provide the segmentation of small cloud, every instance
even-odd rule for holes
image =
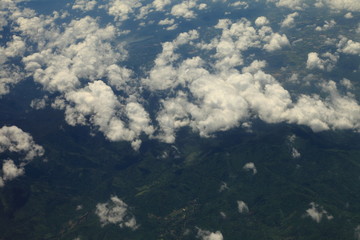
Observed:
[[[223,240],[223,236],[221,232],[220,231],[212,232],[198,228],[197,238],[201,239],[202,240]]]
[[[307,209],[306,211],[306,215],[310,217],[315,221],[318,223],[320,223],[323,218],[325,218],[329,220],[332,220],[333,218],[333,216],[329,214],[326,210],[322,209],[324,208],[322,207],[317,204],[313,202],[310,203],[311,208]]]
[[[255,25],[259,27],[266,25],[270,24],[269,23],[269,21],[266,17],[262,16],[260,17],[258,17],[255,21]]]
[[[252,171],[252,172],[254,176],[257,172],[257,170],[254,163],[252,162],[248,162],[250,163],[246,163],[243,167],[244,170],[247,171]]]
[[[244,201],[237,201],[238,209],[239,213],[248,213],[249,211],[249,209],[247,205]]]
[[[295,24],[295,17],[297,17],[300,15],[296,12],[292,13],[288,15],[287,16],[281,23],[281,27],[284,28],[290,28],[294,26]]]
[[[136,230],[138,227],[135,217],[129,212],[129,208],[128,205],[116,196],[112,196],[108,202],[106,203],[100,203],[96,205],[96,212],[95,210],[96,215],[100,218],[101,225],[104,226],[108,224],[116,224],[121,228],[127,227],[133,229],[131,230]]]
[[[352,19],[353,18],[353,14],[350,12],[349,12],[345,14],[344,17],[344,18],[348,19]]]

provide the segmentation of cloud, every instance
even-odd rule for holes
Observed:
[[[91,124],[99,128],[110,141],[118,141],[122,140],[129,141],[133,141],[143,132],[150,134],[153,132],[153,128],[149,124],[149,117],[143,108],[139,103],[133,102],[128,103],[124,106],[121,105],[111,88],[102,81],[99,80],[91,83],[85,88],[69,92],[65,94],[65,99],[69,103],[65,105],[65,120],[71,125],[84,125]],[[121,120],[119,116],[122,110],[123,108],[126,114],[123,114],[129,118],[129,128],[126,127],[126,123]]]
[[[320,58],[317,52],[312,52],[308,54],[308,58],[307,60],[306,67],[309,69],[317,69],[324,70],[330,72],[335,66],[340,56],[332,54],[328,52],[321,55],[324,58],[322,59]]]
[[[24,174],[24,167],[17,167],[15,164],[13,160],[5,160],[3,163],[2,169],[3,177],[2,176],[3,181],[4,181],[12,180]]]
[[[108,202],[106,203],[100,203],[96,205],[96,209],[95,213],[99,218],[102,226],[104,226],[108,224],[115,224],[119,226],[121,228],[129,228],[133,230],[135,230],[139,227],[137,224],[135,217],[130,213],[128,205],[116,196],[112,196]]]
[[[133,14],[135,10],[136,9],[140,8],[142,5],[140,1],[138,0],[111,0],[108,5],[107,7],[108,13],[109,15],[114,16],[117,21],[124,21],[128,19],[130,14]]]
[[[270,24],[269,23],[268,19],[266,17],[262,16],[260,17],[258,17],[255,21],[256,26],[260,27],[266,25]]]
[[[295,13],[292,13],[286,16],[286,17],[281,23],[281,27],[284,28],[290,28],[294,26],[295,24],[295,18],[299,16],[299,13],[297,12],[293,12]]]
[[[247,205],[244,201],[237,201],[238,209],[239,213],[248,213],[249,211],[249,209]]]
[[[222,240],[224,239],[222,233],[220,231],[212,232],[205,230],[203,230],[199,228],[198,230],[197,237],[198,238],[202,240]]]
[[[173,6],[171,10],[171,14],[176,17],[182,17],[186,19],[191,19],[196,17],[195,11],[191,10],[197,6],[196,1],[197,0],[185,0],[180,3]]]
[[[83,11],[90,11],[94,9],[97,3],[95,0],[89,0],[91,1],[85,0],[76,0],[73,5],[72,8],[73,9],[77,9]]]
[[[252,172],[254,176],[257,172],[257,170],[254,163],[252,162],[248,162],[250,163],[246,163],[243,167],[244,170],[247,171],[252,171]]]
[[[37,157],[43,156],[45,150],[41,146],[36,144],[30,134],[24,132],[19,128],[15,126],[5,126],[0,129],[0,153],[6,152],[17,153],[19,157],[16,162],[16,164],[14,160],[8,159],[3,161],[2,170],[2,175],[0,178],[0,187],[4,186],[6,181],[12,180],[26,173],[24,167],[32,160]]]
[[[325,31],[330,29],[334,27],[336,24],[335,20],[331,19],[333,20],[327,21],[325,21],[324,25],[322,27],[318,26],[314,29],[317,31]]]
[[[347,38],[342,36],[338,44],[337,43],[338,51],[346,54],[359,55],[360,55],[360,42],[358,42],[348,39]]]
[[[276,6],[279,7],[284,7],[289,8],[295,10],[302,10],[307,7],[307,3],[306,5],[305,0],[267,0],[267,2],[275,2]]]
[[[332,220],[333,218],[333,216],[329,214],[326,210],[322,209],[324,208],[322,207],[317,204],[313,202],[310,203],[311,208],[307,209],[306,211],[306,215],[312,218],[315,222],[320,223],[323,218],[325,218],[329,220]]]
[[[357,0],[317,0],[316,2],[316,6],[321,7],[326,6],[332,9],[339,10],[358,11],[360,11],[360,2]]]

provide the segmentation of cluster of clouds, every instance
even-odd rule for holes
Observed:
[[[18,156],[15,160],[11,159],[7,159],[3,160],[2,165],[2,169],[0,179],[0,187],[4,186],[6,182],[14,179],[25,174],[25,166],[35,158],[40,157],[44,155],[44,150],[41,146],[36,144],[33,139],[31,135],[23,131],[19,128],[15,126],[3,126],[0,130],[0,153],[4,153],[15,154]]]
[[[332,220],[334,217],[327,212],[327,211],[323,209],[323,207],[313,202],[311,202],[310,205],[311,206],[310,208],[306,210],[306,215],[313,219],[315,222],[320,223],[322,219],[326,218],[328,220]]]
[[[327,52],[321,55],[321,57],[319,57],[319,54],[315,52],[311,52],[308,54],[308,58],[306,63],[306,67],[309,69],[315,69],[324,70],[329,72],[332,71],[336,64],[339,58],[339,56],[337,53],[333,54],[329,52]]]
[[[96,209],[95,213],[98,217],[103,227],[104,226],[108,224],[113,224],[117,225],[121,228],[129,228],[133,230],[135,230],[140,226],[138,226],[135,218],[131,212],[129,210],[129,206],[124,202],[116,196],[112,196],[108,202],[104,203],[100,203],[96,205]]]
[[[284,7],[289,8],[295,10],[303,10],[307,8],[312,6],[319,7],[327,7],[334,10],[339,10],[356,11],[360,11],[360,2],[357,0],[317,0],[313,2],[305,0],[267,0],[268,3],[273,3],[278,7]]]
[[[220,231],[212,232],[211,232],[207,230],[203,230],[199,228],[198,227],[197,238],[198,238],[202,240],[223,240],[224,238],[221,232]]]
[[[73,126],[80,125],[89,125],[93,130],[102,132],[109,141],[130,141],[135,151],[141,147],[141,134],[169,143],[175,142],[177,129],[187,125],[204,137],[208,137],[219,131],[224,131],[238,126],[249,127],[252,119],[258,118],[268,123],[277,123],[284,122],[305,125],[316,131],[335,129],[360,129],[360,106],[351,94],[343,95],[339,93],[337,84],[333,81],[323,82],[318,85],[326,96],[301,94],[293,95],[283,87],[277,79],[263,70],[267,65],[266,61],[256,58],[250,61],[248,56],[251,51],[262,51],[266,53],[273,53],[292,46],[288,38],[284,33],[274,31],[270,26],[270,22],[264,15],[252,21],[244,18],[235,21],[228,19],[220,19],[214,27],[219,34],[211,39],[204,40],[196,29],[181,33],[172,41],[162,43],[162,51],[157,56],[151,69],[140,79],[136,79],[135,74],[121,63],[129,56],[122,44],[117,42],[118,37],[125,33],[112,24],[100,25],[98,19],[88,16],[56,24],[64,18],[63,14],[56,12],[49,16],[38,15],[32,10],[19,8],[11,0],[7,7],[6,22],[1,21],[2,27],[10,22],[14,33],[10,41],[0,48],[0,60],[4,67],[0,72],[0,95],[8,92],[10,86],[30,76],[47,91],[57,95],[56,100],[47,98],[34,100],[31,105],[35,109],[44,108],[49,102],[51,107],[63,110],[68,124]],[[166,8],[171,9],[171,14],[158,23],[171,29],[175,24],[174,17],[191,18],[195,15],[194,9],[207,9],[203,2],[196,0],[189,0],[174,4],[169,0],[155,0],[146,5],[141,1],[127,1],[111,0],[108,4],[101,6],[120,21],[127,19],[137,11],[145,15],[153,11],[162,11]],[[337,44],[337,52],[309,53],[305,66],[310,70],[332,71],[335,67],[340,54],[360,54],[360,43],[341,36]],[[147,111],[142,94],[143,89],[162,96],[155,114],[151,114]],[[86,11],[94,8],[97,2],[76,0],[72,8]],[[297,11],[286,16],[280,24],[282,28],[294,27],[294,18],[300,16]],[[180,54],[182,47],[190,47],[196,53],[186,59]],[[20,58],[22,63],[18,66],[9,63],[11,58]],[[303,5],[303,0],[292,1],[291,9]],[[279,6],[285,6],[291,2],[284,0],[274,2]]]

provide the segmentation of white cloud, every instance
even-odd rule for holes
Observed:
[[[161,11],[163,10],[165,6],[169,5],[172,2],[169,0],[154,0],[152,3],[152,4],[155,8],[157,11]]]
[[[311,208],[307,209],[306,212],[307,216],[311,217],[312,219],[318,223],[320,223],[323,218],[325,218],[329,220],[332,220],[333,218],[333,216],[329,214],[326,210],[322,209],[324,208],[322,207],[317,204],[313,202],[310,203]]]
[[[284,7],[289,8],[295,10],[302,10],[307,7],[305,0],[267,0],[267,2],[275,2],[276,6],[279,7]]]
[[[348,39],[345,37],[341,37],[341,38],[338,44],[337,43],[338,51],[346,54],[359,55],[360,55],[360,42],[358,42]]]
[[[257,170],[255,164],[252,162],[248,162],[250,163],[246,163],[243,167],[244,170],[248,171],[252,171],[252,172],[254,176],[257,172]]]
[[[111,0],[108,5],[107,10],[108,8],[108,14],[114,16],[116,20],[121,21],[127,20],[129,17],[129,15],[134,13],[134,11],[142,6],[141,2],[138,0]]]
[[[318,69],[327,71],[331,71],[335,66],[340,56],[332,54],[328,52],[321,55],[323,59],[320,58],[317,52],[312,52],[308,54],[308,58],[307,60],[306,67],[309,69]]]
[[[3,177],[2,176],[3,181],[4,181],[12,180],[24,174],[24,167],[17,167],[15,164],[13,160],[5,160],[3,163],[2,169]]]
[[[197,238],[201,239],[202,240],[222,240],[224,239],[222,233],[220,231],[212,232],[206,230],[198,229]]]
[[[126,227],[135,230],[138,228],[135,217],[130,213],[128,205],[116,196],[112,196],[109,202],[105,203],[100,203],[96,205],[96,209],[95,213],[100,219],[102,226],[104,226],[108,224],[115,224],[122,228]]]
[[[344,17],[344,18],[348,19],[352,19],[353,18],[353,14],[350,12],[349,12],[345,14]]]
[[[82,11],[90,11],[94,9],[97,3],[95,0],[76,0],[73,5],[72,8],[73,9],[78,9]]]
[[[290,28],[294,26],[295,24],[295,18],[299,16],[299,13],[297,12],[293,12],[295,13],[292,13],[286,16],[286,17],[281,23],[281,27],[284,28]]]
[[[44,153],[44,149],[40,146],[36,144],[33,139],[28,133],[24,132],[16,126],[5,126],[0,129],[0,153],[8,151],[19,155],[19,159],[15,162],[10,159],[3,161],[2,170],[2,177],[0,177],[0,187],[4,186],[6,181],[12,180],[26,173],[24,167],[31,161],[36,157],[41,157]]]
[[[174,23],[174,19],[169,19],[167,18],[163,20],[160,20],[158,24],[161,25],[173,25]]]
[[[286,35],[285,34],[281,35],[277,33],[275,33],[270,36],[269,41],[268,43],[264,45],[264,49],[268,51],[269,52],[271,52],[282,49],[283,47],[288,46],[290,45],[289,41]]]
[[[317,31],[325,31],[330,29],[334,27],[336,24],[335,20],[331,19],[333,20],[327,21],[326,20],[324,24],[321,28],[321,26],[318,26],[314,29]]]
[[[196,17],[196,15],[194,11],[192,9],[196,7],[197,4],[196,3],[197,0],[185,0],[180,3],[173,6],[171,10],[171,14],[176,17],[182,17],[186,19],[191,19]]]
[[[142,106],[137,103],[130,103],[125,106],[126,114],[130,121],[129,125],[130,129],[126,127],[126,124],[120,119],[118,115],[123,107],[110,87],[101,81],[95,81],[84,88],[66,93],[64,98],[70,103],[65,106],[66,121],[71,125],[85,125],[90,123],[99,128],[109,140],[116,141],[122,140],[129,141],[134,141],[137,136],[143,131],[146,133],[151,134],[153,130],[149,123],[149,118]]]
[[[360,2],[357,0],[317,0],[316,5],[317,6],[321,7],[326,6],[331,8],[332,9],[339,10],[356,11],[360,11]]]
[[[249,209],[247,205],[244,201],[237,201],[237,204],[239,213],[248,213],[249,211]]]
[[[256,26],[260,27],[266,25],[270,24],[269,23],[269,21],[266,17],[262,16],[260,17],[258,17],[255,21]]]

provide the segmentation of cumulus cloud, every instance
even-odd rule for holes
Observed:
[[[333,216],[329,214],[326,210],[322,209],[324,208],[322,207],[317,204],[313,202],[311,202],[310,205],[311,206],[310,208],[306,210],[306,215],[312,218],[315,222],[320,223],[323,218],[325,218],[329,220],[332,220],[333,218]]]
[[[196,16],[195,12],[193,10],[196,6],[196,0],[186,0],[182,2],[173,6],[171,10],[171,14],[176,17],[182,17],[186,19],[188,19],[195,18]]]
[[[261,26],[259,27],[266,25],[270,24],[269,23],[268,19],[266,17],[262,16],[260,17],[258,17],[255,21],[256,26]]]
[[[289,8],[295,10],[302,10],[307,7],[307,3],[306,5],[305,0],[267,0],[267,2],[273,2],[275,3],[277,7],[284,7]]]
[[[249,209],[247,205],[244,201],[237,201],[237,204],[239,213],[248,213],[249,211]]]
[[[128,205],[116,196],[112,196],[108,202],[106,203],[100,203],[96,205],[96,209],[95,213],[99,218],[102,226],[104,226],[108,224],[115,224],[119,226],[121,228],[129,228],[135,231],[138,227],[135,217],[130,213]]]
[[[203,230],[199,228],[198,230],[197,237],[198,238],[202,240],[222,240],[224,239],[222,233],[220,231],[212,232],[205,230]]]
[[[41,146],[36,144],[30,134],[24,132],[19,128],[15,126],[5,126],[0,129],[0,153],[6,152],[17,153],[19,157],[16,162],[14,160],[8,159],[3,161],[2,170],[2,175],[0,178],[0,187],[4,185],[6,181],[12,180],[24,174],[25,172],[25,166],[36,157],[43,156],[44,150]]]
[[[248,162],[250,163],[246,163],[243,167],[244,170],[248,171],[252,171],[252,172],[254,176],[257,172],[257,170],[255,164],[252,162]]]
[[[360,2],[357,0],[317,0],[316,2],[316,6],[321,7],[327,6],[328,7],[332,9],[339,10],[356,11],[360,11]]]
[[[102,81],[98,80],[90,84],[84,88],[66,93],[64,97],[68,103],[65,106],[66,121],[73,126],[78,124],[83,125],[91,124],[99,128],[109,140],[116,141],[122,140],[129,141],[136,141],[136,138],[143,132],[150,135],[154,131],[152,126],[149,123],[150,120],[148,114],[140,104],[136,102],[130,102],[122,106],[111,88]],[[120,111],[124,111],[124,115],[128,117],[128,128],[125,122],[120,119]],[[134,146],[138,147],[138,140]]]
[[[326,20],[323,26],[318,26],[314,29],[317,31],[325,31],[330,29],[334,27],[336,24],[335,20],[331,19],[333,20],[327,21]]]
[[[322,57],[321,59],[318,54],[319,53],[313,52],[312,52],[308,54],[308,58],[307,60],[306,67],[309,69],[318,69],[327,71],[331,71],[335,66],[340,56],[332,54],[328,52],[321,55]]]
[[[141,2],[138,0],[111,0],[107,6],[108,14],[114,16],[116,20],[121,21],[127,20],[129,17],[129,15],[134,13],[134,11],[142,6]]]
[[[338,51],[346,54],[359,55],[360,55],[360,42],[357,42],[347,38],[343,36],[342,36],[338,44],[337,43]]]
[[[295,13],[292,13],[286,16],[286,17],[281,23],[281,27],[284,28],[290,28],[294,26],[295,24],[295,18],[299,16],[299,13],[297,12],[293,12]]]
[[[77,9],[83,11],[90,11],[94,9],[97,3],[95,0],[76,0],[73,5],[72,8],[73,9]]]

